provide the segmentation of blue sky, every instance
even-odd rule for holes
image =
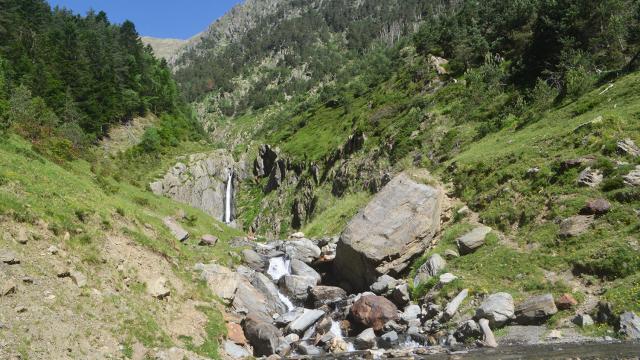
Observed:
[[[171,38],[186,39],[206,29],[209,24],[220,17],[241,0],[48,0],[52,7],[57,5],[71,9],[78,13],[85,14],[90,8],[98,11],[102,10],[106,12],[111,22],[120,23],[127,19],[134,22],[138,31],[141,35],[165,38]]]

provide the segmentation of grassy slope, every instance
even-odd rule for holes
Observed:
[[[89,162],[76,161],[60,166],[45,159],[32,150],[30,144],[13,135],[0,141],[0,213],[9,216],[18,222],[34,224],[39,219],[46,221],[62,246],[69,249],[82,260],[82,265],[89,274],[110,271],[101,254],[105,237],[115,235],[127,238],[168,259],[173,264],[173,273],[188,286],[183,300],[205,301],[210,303],[213,299],[206,286],[193,281],[190,269],[197,262],[207,262],[219,260],[223,263],[233,261],[229,254],[228,241],[239,234],[200,211],[154,195],[137,187],[92,174]],[[156,316],[161,309],[154,303],[148,303],[143,284],[134,284],[121,296],[113,296],[110,301],[124,318],[113,319],[125,341],[124,355],[131,356],[130,344],[137,341],[149,348],[174,346],[172,341],[157,322]],[[224,328],[220,314],[213,308],[203,310],[209,320],[207,330],[209,339],[201,346],[192,349],[205,355],[216,356],[217,352],[216,342]],[[162,217],[176,214],[179,209],[187,215],[182,225],[191,233],[191,239],[183,245],[176,242],[162,223]],[[214,248],[204,248],[196,245],[197,239],[206,232],[220,237],[220,243]],[[152,228],[155,236],[144,235]],[[65,231],[73,235],[64,241]]]

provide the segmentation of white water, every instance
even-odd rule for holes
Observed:
[[[337,338],[341,340],[345,339],[344,338],[341,327],[340,328],[340,323],[334,320],[332,320],[331,327],[329,331],[331,333]],[[347,342],[347,352],[351,352],[356,350],[354,346],[351,342]]]
[[[225,223],[231,223],[232,217],[231,212],[232,190],[232,183],[233,173],[234,172],[230,171],[226,187],[225,209],[224,220]]]
[[[267,273],[273,280],[278,281],[282,277],[286,275],[291,275],[290,266],[290,260],[282,256],[281,257],[277,257],[269,259],[269,267]]]

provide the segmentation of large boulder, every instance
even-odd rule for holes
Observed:
[[[503,325],[510,320],[514,318],[515,308],[513,299],[511,295],[507,293],[502,292],[493,294],[487,297],[477,309],[475,315],[476,319],[486,318],[492,326],[499,326]]]
[[[271,323],[270,319],[259,313],[249,313],[246,317],[243,322],[244,331],[247,338],[254,349],[254,355],[259,356],[268,356],[275,353],[277,348],[283,340],[283,335],[281,331]]]
[[[620,332],[623,337],[628,340],[640,340],[640,318],[635,313],[631,312],[626,312],[620,315]]]
[[[321,249],[309,239],[301,239],[299,240],[294,240],[285,242],[284,246],[284,252],[292,259],[297,259],[307,264],[311,263],[320,257],[321,253]]]
[[[190,236],[188,232],[177,222],[173,218],[169,217],[165,217],[163,220],[164,225],[169,229],[171,233],[177,241],[183,242],[187,240]]]
[[[427,245],[439,229],[443,194],[440,189],[418,182],[405,172],[397,176],[378,193],[368,205],[351,220],[342,234],[338,243],[336,259],[334,261],[334,272],[336,276],[350,284],[354,290],[364,291],[382,274],[396,275],[407,269],[412,259],[425,251]]]
[[[351,317],[357,322],[366,327],[371,327],[376,331],[380,331],[388,321],[398,319],[398,311],[396,306],[390,301],[384,297],[373,295],[364,295],[354,302],[350,310]]]
[[[317,308],[323,305],[332,303],[346,298],[346,291],[341,288],[337,287],[329,286],[316,286],[309,289],[309,294],[308,303],[315,308]]]
[[[233,300],[238,285],[243,279],[241,275],[223,266],[216,264],[200,264],[195,265],[195,270],[201,271],[201,279],[205,280],[210,290],[221,299],[225,301],[229,301]]]
[[[308,265],[302,261],[293,258],[290,262],[291,271],[292,275],[296,275],[301,276],[312,278],[316,280],[316,284],[319,284],[321,280],[321,275]]]
[[[308,296],[308,290],[313,287],[317,285],[316,279],[309,277],[302,276],[296,275],[286,275],[280,279],[279,284],[286,294],[287,294],[294,300],[300,302],[305,302]]]
[[[261,273],[256,272],[253,276],[251,284],[263,294],[264,294],[270,309],[274,309],[278,314],[283,314],[287,312],[288,308],[286,304],[282,302],[279,293],[278,289],[271,279],[265,275]]]
[[[245,264],[250,268],[256,271],[260,272],[264,271],[267,266],[267,259],[266,259],[255,251],[250,249],[246,249],[242,251],[242,256]]]
[[[527,299],[515,307],[515,315],[518,323],[527,325],[532,324],[538,324],[544,322],[551,316],[558,312],[553,296],[550,294],[543,294],[545,295],[534,296]]]

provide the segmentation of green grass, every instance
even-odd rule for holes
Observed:
[[[314,237],[331,236],[338,234],[342,231],[348,222],[370,198],[370,194],[363,192],[347,194],[344,198],[336,199],[329,196],[324,197],[320,200],[319,209],[313,219],[303,228],[303,232],[308,236]]]

